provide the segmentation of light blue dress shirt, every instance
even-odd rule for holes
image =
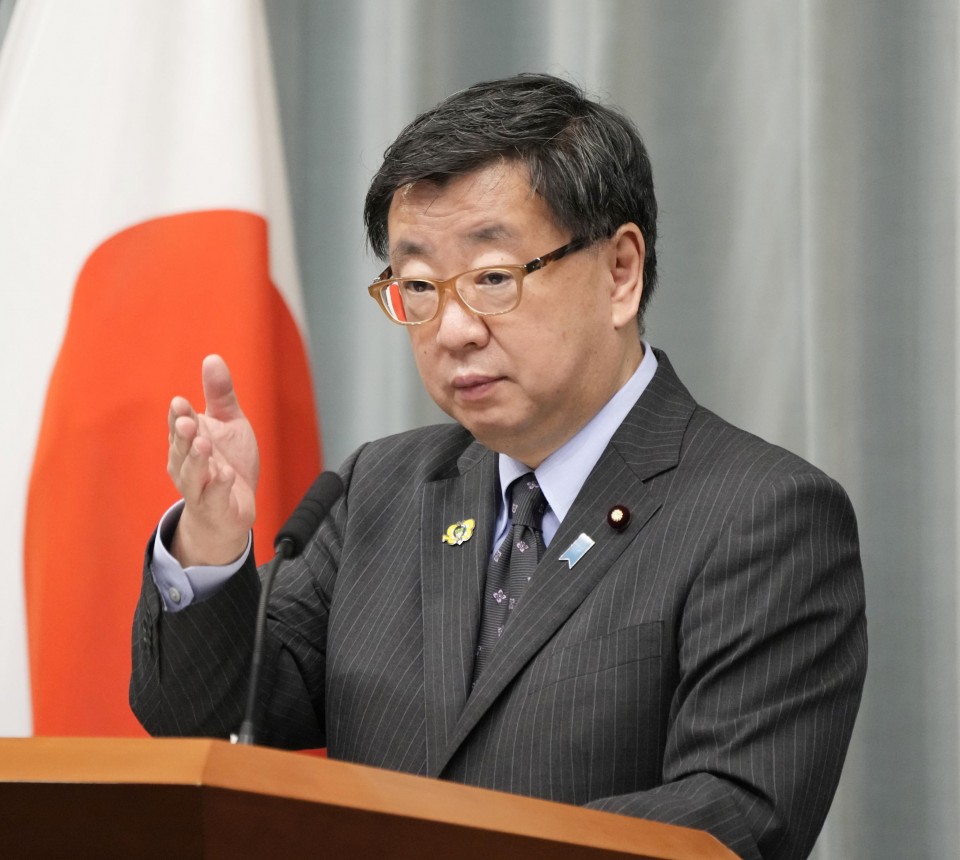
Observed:
[[[648,343],[644,342],[644,356],[635,372],[625,384],[578,433],[545,459],[534,471],[537,480],[548,504],[543,520],[543,535],[545,547],[549,545],[583,485],[616,431],[648,385],[657,368],[657,360]],[[499,454],[499,470],[501,497],[492,552],[502,542],[511,526],[505,493],[511,482],[522,475],[531,471],[529,467],[507,455]]]

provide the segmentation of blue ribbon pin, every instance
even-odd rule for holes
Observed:
[[[581,533],[559,557],[559,561],[566,561],[568,564],[568,569],[572,569],[580,560],[594,545],[595,541],[585,533]]]

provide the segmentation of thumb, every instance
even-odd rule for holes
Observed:
[[[225,421],[241,417],[243,414],[234,390],[230,371],[224,359],[218,355],[209,355],[204,360],[202,366],[202,379],[206,408],[206,414],[221,421]]]

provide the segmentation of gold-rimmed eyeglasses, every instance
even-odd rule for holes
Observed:
[[[575,239],[567,244],[525,264],[488,267],[471,270],[445,280],[438,280],[416,277],[393,277],[389,266],[367,289],[390,320],[401,325],[417,325],[429,322],[437,316],[443,304],[443,297],[449,289],[455,291],[461,302],[472,312],[482,316],[500,315],[514,310],[520,303],[524,277],[569,254],[586,247],[589,243],[583,239]]]

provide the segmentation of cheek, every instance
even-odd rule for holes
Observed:
[[[431,366],[435,363],[430,360],[429,341],[423,337],[423,333],[415,330],[411,328],[410,335],[410,341],[413,357],[418,370],[421,376],[426,382],[426,374]]]
[[[434,401],[443,407],[443,400],[447,395],[444,382],[441,357],[435,343],[435,339],[418,332],[415,336],[411,331],[411,344],[413,356],[420,377],[424,387]]]
[[[592,385],[598,353],[598,346],[607,335],[598,324],[596,317],[587,313],[585,308],[582,312],[554,319],[549,329],[541,330],[536,336],[538,345],[527,352],[535,366],[529,369],[537,372],[539,389],[557,394],[562,390],[579,391],[582,395],[582,387]]]
[[[429,324],[421,326],[412,326],[407,329],[410,345],[414,355],[418,362],[423,358],[426,358],[435,344],[436,338],[428,330],[431,326]]]
[[[554,394],[567,383],[577,363],[574,357],[573,341],[568,330],[560,327],[555,321],[549,329],[545,327],[530,332],[528,337],[517,342],[521,345],[513,350],[513,363],[518,376],[523,382],[523,388],[532,394],[550,395]]]

